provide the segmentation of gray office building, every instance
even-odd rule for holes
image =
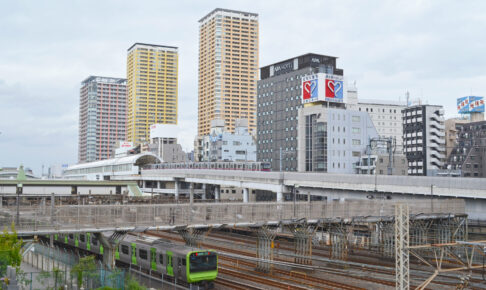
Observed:
[[[260,78],[257,88],[257,161],[270,162],[273,171],[279,171],[281,166],[282,171],[297,171],[298,167],[297,156],[297,139],[298,109],[302,107],[301,78],[302,76],[320,72],[342,76],[344,70],[336,68],[336,57],[309,53],[260,68]]]

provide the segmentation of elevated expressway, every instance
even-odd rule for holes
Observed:
[[[392,200],[412,198],[416,199],[459,198],[466,200],[466,211],[472,219],[486,219],[486,179],[478,178],[432,177],[411,176],[361,175],[318,173],[278,172],[244,171],[236,171],[201,169],[154,169],[142,171],[140,176],[116,177],[121,180],[137,180],[143,189],[147,190],[143,184],[148,181],[156,181],[175,182],[173,192],[177,198],[179,194],[178,185],[181,181],[192,184],[202,184],[214,186],[214,195],[218,200],[219,192],[219,187],[235,187],[244,189],[243,201],[248,203],[248,189],[271,191],[276,193],[277,202],[281,202],[286,195],[296,190],[302,195],[324,196],[327,200],[362,199],[383,199]]]

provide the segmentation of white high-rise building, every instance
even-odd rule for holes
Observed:
[[[374,99],[358,99],[358,95],[356,85],[354,84],[348,86],[348,94],[347,109],[365,112],[368,113],[380,137],[385,138],[393,137],[396,141],[396,152],[400,154],[403,150],[403,134],[402,115],[402,111],[406,106],[406,101],[372,100]]]

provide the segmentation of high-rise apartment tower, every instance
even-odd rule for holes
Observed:
[[[79,133],[78,162],[81,163],[112,158],[111,153],[115,146],[115,143],[119,140],[125,140],[126,136],[126,79],[94,76],[90,76],[81,83],[80,96],[79,129]]]
[[[250,133],[256,129],[256,86],[258,78],[258,14],[217,8],[199,20],[200,30],[199,55],[198,111],[198,135],[209,135],[211,126],[211,120],[218,119],[224,120],[227,131],[234,132],[236,119],[248,119]]]
[[[127,82],[128,98],[127,131],[127,140],[137,144],[143,142],[148,142],[150,137],[150,125],[155,124],[177,124],[178,108],[178,47],[136,43],[128,49],[127,64]]]

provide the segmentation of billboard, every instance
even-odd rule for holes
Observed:
[[[318,101],[339,102],[343,102],[343,93],[344,89],[343,84],[343,77],[336,75],[320,73],[302,77],[302,103],[309,103]]]
[[[458,113],[462,114],[477,113],[481,113],[485,111],[484,97],[474,96],[465,96],[467,97],[462,97],[457,99],[457,105]]]

